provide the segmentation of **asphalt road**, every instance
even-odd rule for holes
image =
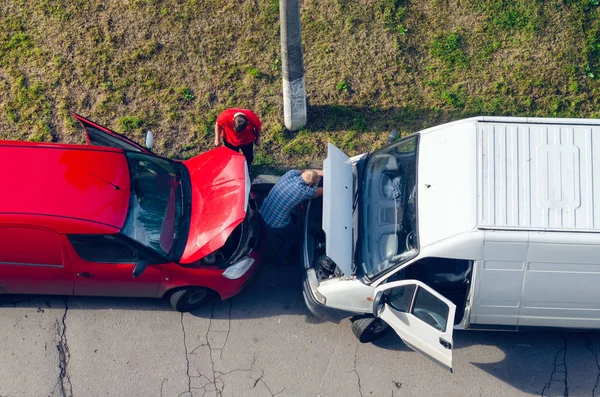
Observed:
[[[213,303],[194,313],[182,315],[171,310],[165,301],[146,299],[0,296],[0,397],[43,396],[319,396],[520,396],[524,395],[569,396],[600,396],[600,333],[536,332],[525,333],[455,332],[454,369],[453,375],[420,355],[409,350],[393,332],[374,344],[361,344],[353,337],[348,320],[339,324],[315,321],[305,309],[300,290],[300,271],[296,265],[264,266],[245,291],[231,300]]]

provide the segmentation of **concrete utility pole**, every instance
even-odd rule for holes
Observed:
[[[284,122],[287,129],[291,131],[296,131],[305,126],[307,122],[306,99],[302,52],[301,28],[299,0],[280,0],[280,20],[283,84],[284,116]]]

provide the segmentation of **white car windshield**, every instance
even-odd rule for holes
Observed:
[[[367,277],[371,279],[400,263],[404,262],[416,256],[418,252],[418,241],[416,215],[416,200],[417,158],[418,136],[414,135],[373,153],[365,166],[364,179],[361,204],[362,214],[362,230],[361,253],[363,270]]]

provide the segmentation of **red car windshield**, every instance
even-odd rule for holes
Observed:
[[[182,166],[178,163],[141,153],[126,152],[131,182],[131,189],[129,209],[125,224],[121,232],[126,236],[136,241],[164,257],[171,258],[174,246],[182,231],[183,216],[185,205],[184,199]]]

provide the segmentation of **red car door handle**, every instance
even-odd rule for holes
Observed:
[[[94,275],[90,273],[85,272],[83,273],[78,273],[77,276],[82,277],[93,277]]]

